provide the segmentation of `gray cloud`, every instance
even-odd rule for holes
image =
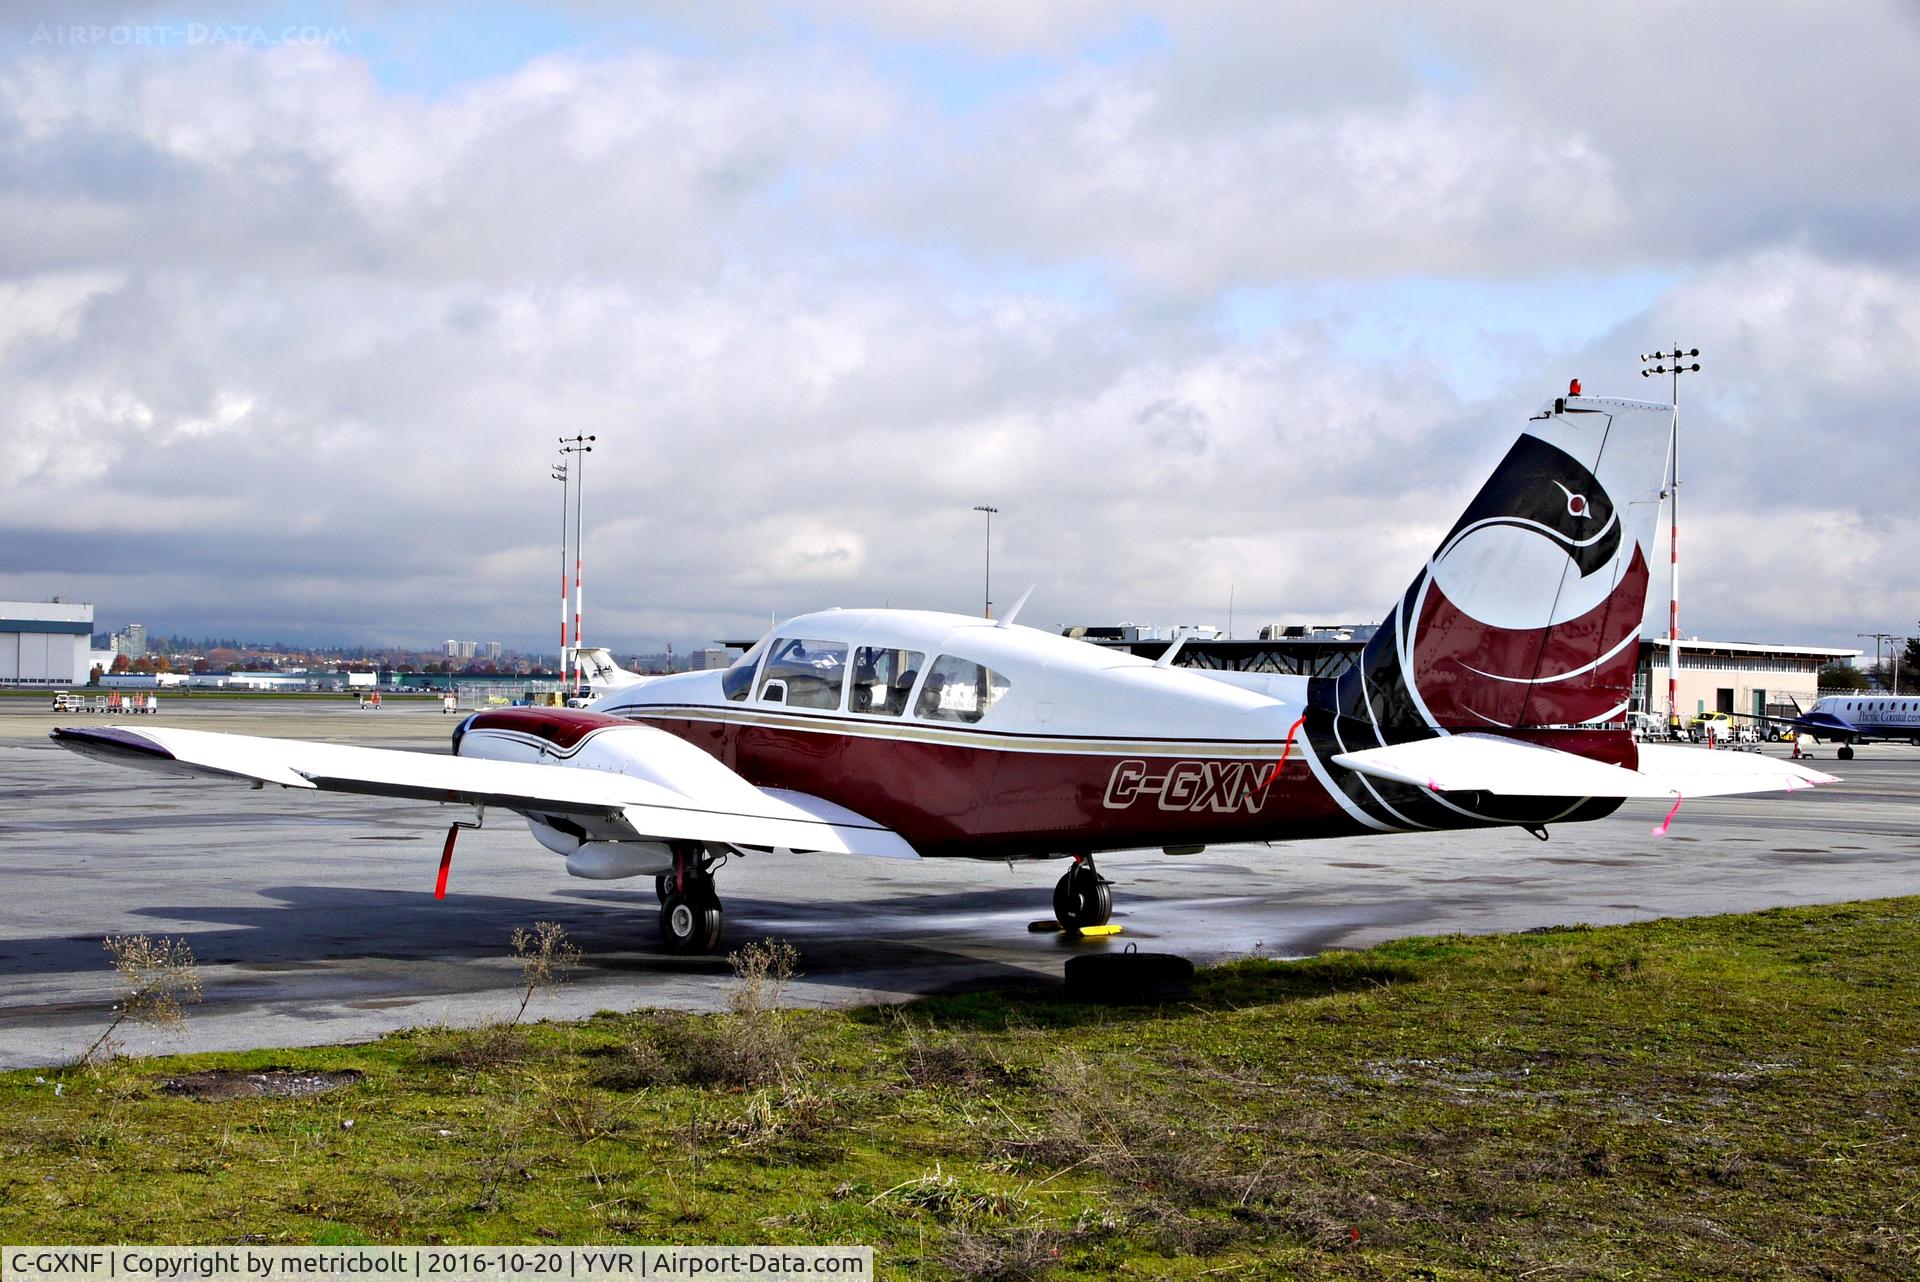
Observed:
[[[1529,412],[1572,367],[1596,390],[1644,393],[1632,354],[1677,336],[1708,350],[1709,373],[1687,388],[1689,615],[1700,631],[1836,639],[1866,610],[1920,617],[1903,559],[1917,349],[1914,144],[1902,101],[1914,69],[1914,23],[1864,5],[1846,23],[1790,5],[1690,10],[1695,42],[1652,39],[1650,7],[1611,24],[1470,6],[1443,26],[1411,5],[1361,25],[1316,6],[911,6],[819,8],[816,23],[706,33],[694,54],[615,39],[426,97],[387,88],[352,50],[301,46],[108,56],[12,46],[0,69],[0,593],[94,595],[103,619],[426,643],[454,633],[550,645],[558,489],[545,475],[556,436],[589,430],[603,439],[586,466],[590,635],[626,647],[757,632],[771,612],[874,603],[977,609],[981,526],[972,504],[996,502],[995,598],[1041,583],[1029,619],[1218,620],[1233,590],[1240,622],[1377,618]],[[1512,316],[1518,354],[1493,387],[1465,395],[1430,358],[1382,355],[1310,319],[1225,328],[1222,299],[1248,286],[1608,277],[1654,266],[1678,282],[1602,337],[1569,352]],[[972,104],[844,33],[860,30],[1022,72]]]

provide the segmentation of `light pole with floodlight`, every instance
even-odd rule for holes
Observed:
[[[986,538],[984,588],[984,617],[991,619],[991,517],[1000,510],[996,507],[988,505],[975,505],[972,510],[986,514]]]
[[[1683,350],[1676,344],[1673,350],[1640,355],[1641,362],[1654,361],[1660,362],[1641,370],[1643,378],[1662,373],[1672,375],[1672,410],[1669,453],[1669,474],[1663,497],[1668,501],[1670,518],[1670,604],[1668,662],[1668,724],[1670,734],[1680,725],[1677,707],[1678,629],[1677,478],[1678,380],[1682,372],[1699,372],[1700,364],[1683,365],[1681,360],[1699,357],[1699,348]]]
[[[571,650],[562,656],[567,659],[570,673],[569,682],[576,697],[579,693],[579,675],[578,654],[582,638],[582,602],[583,598],[582,553],[582,531],[584,480],[584,454],[592,451],[596,435],[577,435],[572,438],[559,438],[562,455],[580,455],[576,470],[574,493],[575,513],[574,546],[575,555],[574,580],[573,642]]]

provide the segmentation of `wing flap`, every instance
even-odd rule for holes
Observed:
[[[1641,744],[1639,769],[1629,769],[1537,744],[1490,735],[1464,733],[1336,755],[1332,762],[1369,776],[1443,792],[1478,791],[1511,796],[1662,798],[1677,795],[1692,797],[1790,790],[1838,781],[1835,777],[1789,762],[1757,754]]]

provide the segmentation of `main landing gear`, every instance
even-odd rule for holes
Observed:
[[[1851,744],[1842,743],[1836,751],[1836,757],[1841,760],[1851,760],[1855,754]]]
[[[1061,926],[1068,929],[1081,929],[1107,924],[1112,914],[1111,882],[1099,875],[1091,855],[1075,855],[1073,867],[1057,882],[1053,898],[1054,914]]]
[[[672,842],[675,870],[656,877],[656,892],[661,902],[660,925],[662,940],[671,951],[690,954],[709,953],[718,948],[723,928],[722,907],[714,885],[713,871],[718,862],[698,842]]]

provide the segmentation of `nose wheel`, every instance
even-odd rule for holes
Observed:
[[[675,871],[656,878],[656,890],[660,899],[660,929],[662,940],[670,951],[686,954],[700,954],[714,952],[720,944],[723,928],[723,913],[712,875],[713,862],[698,845],[684,846],[674,843]]]
[[[1090,856],[1076,856],[1074,865],[1057,883],[1053,898],[1054,914],[1061,926],[1068,929],[1080,929],[1107,924],[1112,914],[1111,883],[1098,873]]]

